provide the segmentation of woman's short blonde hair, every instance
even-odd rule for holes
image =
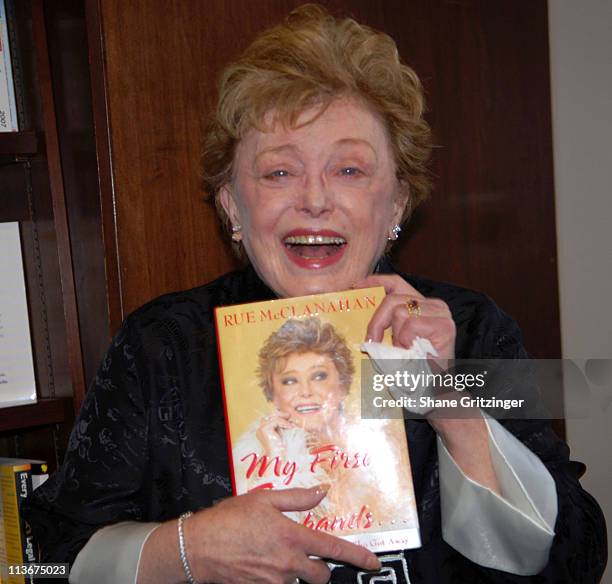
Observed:
[[[338,372],[341,387],[348,394],[355,370],[351,352],[343,338],[330,323],[323,323],[317,316],[304,319],[289,319],[276,331],[269,336],[259,352],[259,365],[257,371],[259,379],[259,384],[268,400],[273,400],[273,375],[284,367],[289,356],[294,354],[313,353],[326,356],[333,362]]]
[[[346,96],[359,100],[380,117],[386,128],[395,158],[397,176],[408,204],[403,219],[427,196],[430,186],[427,168],[431,147],[430,130],[423,117],[425,107],[422,86],[415,72],[400,61],[395,42],[387,35],[360,24],[350,18],[336,19],[320,6],[308,4],[291,11],[285,22],[261,33],[237,60],[225,69],[220,80],[218,104],[205,138],[203,158],[205,190],[214,199],[218,212],[228,227],[229,221],[219,201],[220,188],[231,182],[236,146],[250,129],[266,130],[271,122],[265,115],[274,110],[275,120],[291,127],[303,111],[315,105],[321,105],[321,112],[336,98]]]

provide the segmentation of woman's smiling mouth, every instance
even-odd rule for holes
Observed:
[[[302,404],[304,405],[299,405],[294,408],[296,412],[303,415],[306,414],[316,413],[322,410],[322,406],[319,404]]]
[[[334,264],[342,258],[347,245],[347,241],[343,236],[336,232],[330,231],[319,231],[315,232],[309,231],[295,230],[286,235],[283,239],[284,248],[288,258],[294,263],[300,267],[310,269],[320,269]]]

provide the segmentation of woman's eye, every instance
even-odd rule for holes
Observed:
[[[284,169],[279,169],[274,171],[273,171],[265,175],[264,178],[273,180],[276,179],[285,178],[289,176],[289,171],[288,171]]]
[[[281,384],[284,385],[292,385],[296,383],[297,381],[295,377],[287,377],[281,379]]]
[[[326,380],[328,376],[327,372],[323,371],[319,371],[321,372],[316,372],[313,376],[313,380],[320,381]]]
[[[359,168],[353,167],[345,167],[340,169],[340,175],[350,177],[362,175],[363,173]]]

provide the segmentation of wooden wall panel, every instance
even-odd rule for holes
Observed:
[[[513,0],[388,0],[376,3],[365,0],[337,0],[325,3],[335,12],[351,15],[394,36],[404,59],[418,71],[426,87],[437,146],[433,167],[436,187],[430,202],[418,212],[395,254],[398,264],[407,271],[484,290],[521,321],[531,353],[540,357],[560,355],[551,143],[546,1],[517,2]],[[206,115],[214,100],[216,75],[224,63],[248,44],[257,31],[283,17],[298,2],[261,0],[255,5],[247,0],[133,0],[102,0],[99,5],[104,42],[108,109],[110,116],[114,188],[103,190],[104,208],[116,211],[119,275],[115,293],[120,295],[124,314],[158,294],[203,283],[237,265],[226,245],[222,243],[213,211],[202,202],[199,173],[200,144]]]
[[[435,185],[431,200],[416,217],[408,238],[398,250],[397,260],[406,270],[450,281],[487,292],[520,322],[529,348],[535,356],[558,357],[560,352],[555,223],[546,3],[497,0],[432,3],[419,15],[422,22],[436,23],[427,32],[424,27],[415,27],[414,34],[399,36],[402,52],[424,79],[430,103],[430,118],[437,144],[433,167]]]
[[[214,92],[214,66],[231,52],[231,43],[214,36],[228,32],[225,27],[229,19],[220,3],[214,2],[102,2],[102,23],[104,31],[114,173],[114,195],[116,202],[120,282],[124,314],[129,312],[147,300],[163,292],[194,286],[209,280],[237,265],[229,249],[221,244],[216,215],[204,201],[199,169],[201,145],[206,112],[212,103]],[[163,22],[172,22],[173,26],[163,26]]]

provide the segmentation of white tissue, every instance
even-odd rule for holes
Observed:
[[[420,373],[427,375],[431,372],[426,360],[429,355],[437,357],[438,353],[429,340],[417,336],[409,349],[373,342],[362,343],[359,348],[368,355],[373,363],[375,369],[380,373],[386,375],[395,375],[398,371],[416,375]],[[402,395],[409,395],[415,398],[415,403],[419,403],[420,397],[427,394],[427,387],[421,385],[420,388],[408,393],[405,388],[389,387],[389,391],[396,398]],[[425,415],[433,408],[427,408],[415,406],[405,408],[411,412],[421,415]]]
[[[421,337],[416,337],[411,345],[410,349],[374,342],[368,342],[360,344],[360,349],[369,355],[375,364],[377,359],[396,359],[401,360],[426,359],[428,354],[437,357],[438,353],[429,340]]]

